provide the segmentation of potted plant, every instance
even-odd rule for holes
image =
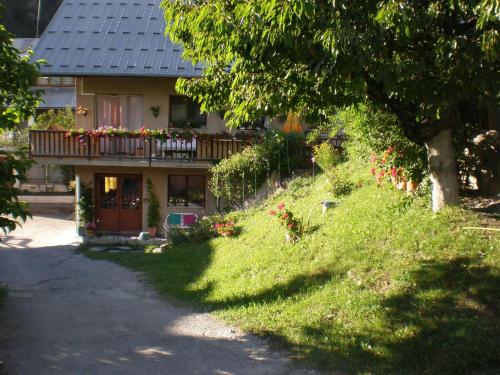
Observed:
[[[149,177],[147,180],[147,190],[148,198],[147,196],[148,208],[147,217],[148,231],[151,237],[155,237],[161,220],[160,211],[160,203],[157,195],[155,191],[154,186],[151,179]]]
[[[94,209],[93,194],[93,190],[89,184],[84,184],[83,182],[80,186],[80,197],[78,201],[78,211],[79,221],[83,227],[82,229],[86,229],[86,226],[94,221]],[[84,235],[82,234],[79,229],[80,235]],[[93,231],[95,232],[96,227]]]
[[[86,235],[86,236],[91,238],[95,236],[95,232],[97,228],[97,225],[94,223],[87,223],[86,225],[85,223]]]

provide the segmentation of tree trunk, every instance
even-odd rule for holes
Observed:
[[[455,159],[453,152],[451,132],[451,129],[446,129],[441,131],[429,140],[426,143],[430,176],[432,184],[432,206],[434,213],[440,210],[446,205],[458,205],[458,194],[457,173]]]

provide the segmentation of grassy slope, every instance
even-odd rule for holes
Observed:
[[[315,204],[331,197],[325,177],[296,186],[269,201],[262,207],[251,209],[240,215],[239,222],[243,230],[239,237],[232,239],[218,238],[203,244],[178,246],[164,255],[98,254],[93,257],[109,259],[147,273],[162,293],[204,305],[224,319],[248,331],[277,338],[275,342],[291,350],[295,356],[326,370],[342,370],[350,372],[459,373],[500,371],[500,328],[498,319],[500,282],[499,263],[500,236],[493,232],[462,230],[464,226],[477,225],[477,217],[458,209],[450,209],[435,216],[419,198],[406,206],[404,195],[389,186],[377,188],[363,169],[350,164],[345,164],[359,186],[350,196],[340,199],[340,205],[321,217],[319,206],[315,208],[310,222],[318,227],[293,245],[285,244],[283,228],[267,212],[281,200],[295,212],[306,216]]]

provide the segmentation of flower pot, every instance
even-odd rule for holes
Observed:
[[[398,179],[397,176],[392,176],[391,174],[391,181],[393,185],[394,186],[396,187],[398,183]]]
[[[90,238],[93,238],[95,235],[95,230],[93,229],[86,229],[86,236]]]
[[[403,179],[399,181],[397,185],[397,189],[402,190],[406,190],[407,186],[407,184],[406,180]]]
[[[412,180],[410,180],[407,184],[407,193],[411,194],[418,188],[419,182]]]
[[[149,227],[148,230],[148,232],[151,238],[155,237],[157,233],[158,228],[156,227]]]

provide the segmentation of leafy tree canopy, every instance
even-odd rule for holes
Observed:
[[[368,98],[387,106],[399,117],[409,138],[422,143],[437,131],[444,113],[470,98],[495,101],[498,90],[500,4],[498,0],[467,1],[353,0],[293,0],[217,0],[199,1],[169,0],[162,3],[168,25],[167,31],[174,41],[183,44],[186,58],[207,65],[202,79],[180,80],[177,88],[201,101],[205,110],[227,109],[226,118],[231,127],[260,116],[286,113],[290,107],[317,118],[327,108],[360,102]]]
[[[461,127],[460,112],[472,105],[497,108],[499,96],[499,46],[500,0],[433,0],[423,1],[401,0],[210,0],[202,1],[164,0],[162,4],[167,22],[166,30],[174,41],[184,45],[184,57],[206,65],[202,78],[178,80],[178,90],[200,101],[204,111],[227,109],[225,117],[231,127],[265,115],[274,116],[292,109],[306,115],[310,120],[319,118],[332,109],[367,101],[384,107],[397,116],[405,136],[412,141],[427,146],[430,176],[433,184],[433,208],[437,211],[445,205],[458,203],[457,174],[451,139],[452,130]]]
[[[33,64],[29,61],[30,56],[21,57],[19,51],[12,46],[12,35],[8,33],[4,26],[0,24],[0,134],[17,128],[21,120],[34,115],[41,94],[29,90],[35,81],[38,74],[37,63]],[[30,161],[25,159],[25,154],[20,150],[13,152],[6,150],[0,150],[0,227],[4,232],[15,229],[19,219],[25,220],[28,213],[24,204],[17,199],[18,190],[14,187],[15,183],[24,180],[24,174],[29,167]]]

